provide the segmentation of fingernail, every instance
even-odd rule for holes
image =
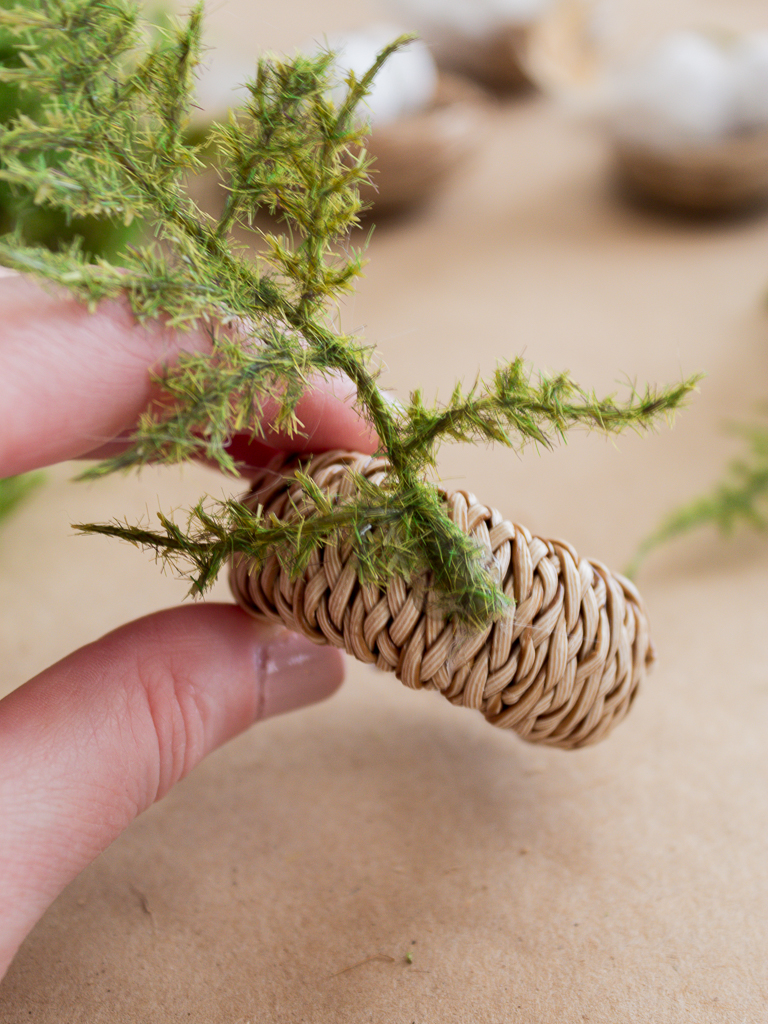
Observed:
[[[258,719],[267,718],[318,702],[330,696],[342,682],[344,674],[342,654],[333,647],[316,645],[301,635],[284,631],[260,646],[257,667],[257,676],[260,688]]]

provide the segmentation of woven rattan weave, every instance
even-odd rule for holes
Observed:
[[[282,623],[316,642],[342,647],[360,660],[393,672],[407,687],[436,689],[453,703],[481,711],[492,724],[513,730],[527,740],[568,748],[584,746],[602,738],[627,713],[640,682],[654,658],[645,608],[633,584],[597,562],[580,558],[567,542],[537,538],[463,490],[444,495],[450,518],[492,553],[506,594],[515,601],[509,613],[480,632],[467,635],[441,612],[425,580],[409,585],[396,577],[385,592],[359,582],[350,545],[330,545],[315,554],[302,576],[294,579],[273,554],[259,569],[237,555],[231,566],[231,585],[239,604],[256,617]],[[302,501],[301,486],[293,475],[298,467],[338,501],[351,494],[355,485],[350,470],[380,484],[388,472],[387,460],[338,450],[302,461],[295,458],[261,472],[244,504],[284,518]]]

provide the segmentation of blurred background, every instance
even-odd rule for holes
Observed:
[[[768,542],[750,527],[725,540],[709,525],[653,551],[637,575],[656,630],[660,662],[628,720],[602,747],[571,755],[528,747],[425,694],[413,694],[353,663],[344,692],[328,705],[260,728],[220,753],[138,824],[61,898],[30,938],[0,991],[0,1022],[18,1021],[33,1006],[37,1020],[356,1021],[762,1021],[768,990],[768,870],[766,866],[768,695],[764,642]],[[280,5],[218,0],[209,5],[196,132],[228,106],[260,53],[340,43],[351,67],[385,26],[419,31],[423,41],[369,107],[379,175],[360,243],[372,228],[366,275],[338,313],[345,330],[357,330],[379,351],[383,384],[402,397],[419,386],[431,399],[519,354],[542,371],[569,370],[582,387],[605,394],[706,373],[699,392],[669,431],[608,441],[578,433],[552,452],[444,448],[438,474],[447,487],[463,487],[543,537],[565,537],[582,553],[620,570],[670,511],[714,490],[746,445],[724,429],[728,422],[759,423],[768,391],[768,13],[760,0],[641,2],[284,0]],[[232,485],[200,467],[73,485],[74,466],[56,467],[0,527],[0,639],[6,692],[75,647],[132,618],[182,600],[184,584],[159,574],[148,557],[103,538],[73,537],[69,523],[145,515],[229,492]],[[214,206],[220,193],[212,175],[193,185]],[[150,923],[130,890],[140,882],[155,915]]]

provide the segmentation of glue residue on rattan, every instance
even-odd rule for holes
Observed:
[[[464,489],[444,495],[450,518],[488,550],[498,567],[504,591],[514,602],[508,613],[479,632],[466,634],[441,609],[425,580],[393,579],[385,592],[359,581],[351,545],[329,545],[315,553],[304,573],[295,579],[273,554],[260,568],[235,555],[229,579],[238,604],[257,618],[282,624],[318,643],[329,643],[385,671],[392,671],[407,687],[437,690],[454,704],[478,710],[495,726],[511,729],[527,740],[570,749],[591,744],[605,736],[625,715],[654,656],[645,608],[634,585],[596,561],[581,558],[569,543],[532,536],[526,528],[510,522]],[[285,519],[302,499],[301,487],[294,475],[299,468],[336,500],[343,500],[354,489],[353,472],[375,484],[384,481],[389,468],[386,459],[335,450],[308,460],[293,458],[262,471],[243,503]]]

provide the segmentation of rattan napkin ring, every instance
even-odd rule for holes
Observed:
[[[481,711],[491,724],[512,730],[529,741],[567,748],[586,746],[604,737],[631,707],[638,685],[655,659],[644,604],[633,584],[596,561],[580,558],[569,543],[538,538],[481,503],[468,491],[443,492],[450,518],[488,550],[496,561],[505,593],[515,601],[509,613],[480,632],[468,634],[444,615],[424,579],[409,584],[395,577],[385,592],[359,582],[350,544],[332,544],[315,553],[304,573],[295,579],[273,554],[258,568],[239,555],[233,558],[229,580],[238,603],[256,618],[282,624],[319,644],[329,643],[385,671],[393,671],[408,688],[437,690],[453,703]],[[343,500],[355,488],[351,471],[377,484],[385,478],[389,468],[386,459],[335,450],[307,460],[294,457],[262,470],[243,504],[284,520],[302,500],[301,485],[294,475],[299,468],[336,500]]]

